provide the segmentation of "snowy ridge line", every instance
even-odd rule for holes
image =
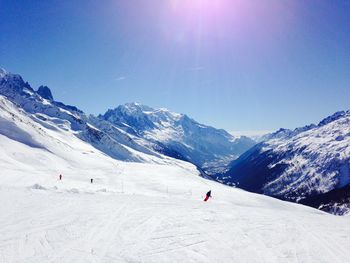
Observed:
[[[243,189],[276,197],[285,200],[304,203],[323,210],[341,215],[350,212],[350,192],[345,190],[350,184],[350,111],[342,111],[324,119],[317,125],[311,125],[296,129],[292,132],[287,130],[280,130],[272,135],[265,141],[257,145],[245,153],[237,160],[233,162],[230,170],[218,178],[225,183],[237,185]],[[334,190],[337,194],[330,194]]]
[[[43,95],[43,88],[39,88],[37,92],[32,89],[28,83],[24,82],[22,78],[18,75],[8,73],[0,78],[0,95],[4,95],[6,98],[20,107],[36,122],[46,125],[47,128],[56,129],[61,129],[69,131],[85,141],[91,144],[98,149],[117,159],[127,161],[136,161],[145,162],[152,161],[160,162],[156,159],[165,158],[148,147],[143,145],[141,139],[135,140],[126,133],[122,133],[111,124],[100,120],[96,122],[97,118],[91,116],[87,116],[81,111],[75,107],[63,104],[63,103],[54,101],[51,93],[47,87],[45,91],[51,94],[48,96]]]
[[[236,138],[227,132],[221,129],[217,129],[199,123],[184,114],[173,113],[164,108],[160,109],[156,109],[137,103],[129,103],[119,106],[114,109],[110,109],[103,115],[97,116],[101,119],[108,121],[130,133],[156,144],[166,148],[160,152],[173,157],[191,162],[209,174],[223,171],[230,161],[236,158],[243,152],[256,143],[247,137]]]

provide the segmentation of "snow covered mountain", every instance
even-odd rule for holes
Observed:
[[[97,118],[91,115],[87,115],[77,108],[54,100],[52,93],[48,87],[42,86],[36,91],[26,82],[22,78],[20,75],[9,73],[2,69],[0,71],[0,95],[2,95],[29,114],[32,119],[36,122],[48,127],[58,128],[73,132],[79,138],[89,143],[98,149],[114,158],[119,160],[144,162],[150,159],[148,155],[163,159],[165,156],[154,150],[155,146],[150,142],[128,133],[106,121]],[[159,151],[164,149],[157,145]]]
[[[18,120],[36,128],[38,133],[42,133],[43,127],[50,131],[62,132],[69,137],[73,137],[90,145],[96,150],[118,160],[166,165],[167,164],[180,165],[172,157],[190,162],[203,169],[210,174],[215,174],[218,181],[231,185],[236,185],[247,190],[306,204],[339,214],[349,211],[350,198],[348,189],[350,181],[349,169],[350,143],[349,112],[339,112],[323,120],[317,125],[311,125],[293,130],[282,129],[265,137],[265,141],[255,146],[243,154],[239,159],[232,162],[230,170],[223,174],[228,163],[255,143],[246,137],[235,138],[224,131],[200,124],[186,115],[174,113],[164,109],[155,109],[135,103],[127,104],[108,111],[102,116],[87,115],[77,108],[55,100],[49,88],[43,85],[36,91],[18,75],[9,73],[0,69],[0,80],[1,110],[4,115],[0,116],[0,134],[35,148],[42,148],[41,140],[33,140],[33,136],[26,133],[27,128],[19,129],[11,122]],[[52,153],[52,148],[46,150]]]
[[[72,129],[73,119],[52,117],[43,113],[29,113],[4,97],[0,97],[0,263],[19,262],[37,263],[46,262],[188,262],[330,262],[346,262],[350,256],[350,217],[335,217],[309,207],[281,201],[265,196],[250,193],[202,178],[194,165],[176,159],[149,155],[135,151],[132,157],[142,160],[137,162],[118,161],[96,148],[90,143],[79,138],[83,130]],[[203,196],[210,189],[214,197],[203,203]],[[28,103],[29,108],[43,105]],[[87,124],[82,120],[82,127]],[[60,181],[59,174],[64,175]]]
[[[103,167],[107,167],[113,175],[117,169],[118,163],[113,166],[113,159],[95,147],[89,142],[79,139],[80,136],[76,136],[76,131],[70,128],[71,123],[66,120],[47,116],[42,113],[38,114],[32,114],[23,110],[0,94],[0,133],[1,143],[0,152],[2,183],[6,183],[6,178],[12,174],[14,170],[21,174],[32,174],[28,178],[45,170],[48,175],[69,174],[76,170],[84,171],[81,177],[86,178],[95,177]],[[196,168],[192,165],[179,160],[174,159],[163,156],[148,155],[128,148],[130,156],[126,160],[131,160],[140,163],[177,167],[180,169],[190,170],[196,173]],[[27,178],[22,177],[23,183],[27,183]],[[118,147],[126,147],[122,145]]]
[[[236,138],[225,131],[201,124],[190,118],[186,115],[171,112],[166,109],[154,109],[150,107],[136,103],[129,103],[119,106],[112,110],[108,110],[105,114],[98,116],[102,119],[110,122],[119,127],[127,132],[143,138],[148,141],[165,146],[172,154],[177,153],[178,158],[188,161],[198,166],[210,174],[223,172],[230,161],[237,158],[241,154],[254,145],[254,141],[247,137]]]
[[[311,125],[296,129],[294,131],[282,129],[268,136],[267,140],[255,146],[245,153],[231,164],[231,168],[228,172],[217,179],[227,184],[232,184],[252,192],[261,193],[283,199],[307,204],[335,214],[344,214],[350,210],[350,193],[349,189],[350,179],[350,111],[342,111],[324,119],[317,125]]]
[[[98,149],[118,160],[137,161],[145,161],[145,154],[161,158],[165,156],[188,161],[211,173],[222,172],[230,161],[235,158],[256,143],[247,137],[236,139],[225,131],[200,124],[185,115],[173,113],[163,109],[155,110],[149,107],[134,103],[125,105],[109,111],[102,116],[96,117],[92,115],[87,115],[76,107],[55,101],[51,91],[47,86],[40,86],[36,92],[20,75],[8,73],[1,68],[0,73],[0,94],[16,104],[32,115],[32,119],[46,125],[51,125],[56,122],[62,122],[61,126],[71,130],[81,139],[91,144]]]

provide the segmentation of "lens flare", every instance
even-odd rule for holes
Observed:
[[[263,1],[259,0],[170,0],[170,12],[166,13],[167,19],[166,27],[171,31],[174,31],[175,36],[183,35],[178,38],[183,40],[187,35],[188,38],[192,34],[199,34],[203,37],[235,37],[239,39],[255,36],[273,37],[272,34],[284,29],[288,25],[290,18],[287,14],[292,14],[293,4],[278,0],[269,0]]]

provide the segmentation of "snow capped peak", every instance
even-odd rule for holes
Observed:
[[[138,108],[142,105],[140,103],[136,102],[130,102],[128,103],[123,104],[125,105],[121,105],[124,106],[126,108],[131,108],[129,109]]]
[[[30,96],[35,93],[34,92],[34,91],[29,84],[29,83],[24,81],[21,76],[17,74],[13,74],[8,72],[3,69],[1,69],[0,76],[0,94],[13,98],[16,96],[20,96],[24,95],[26,96]]]
[[[319,125],[311,124],[301,127],[296,128],[293,130],[282,128],[272,133],[267,134],[263,136],[262,135],[261,141],[266,141],[276,139],[289,139],[304,132],[306,132],[326,125],[330,123],[338,120],[342,118],[350,117],[350,110],[346,111],[339,111],[330,116],[327,117],[317,124]]]
[[[148,106],[141,104],[137,102],[130,102],[132,103],[127,103],[123,105],[120,105],[119,108],[122,109],[127,112],[138,112],[149,111],[153,111],[154,109]]]
[[[137,128],[143,130],[149,129],[153,129],[157,124],[161,125],[167,122],[170,125],[175,122],[180,120],[183,116],[183,114],[174,113],[165,108],[154,109],[154,108],[135,102],[131,103],[127,103],[123,105],[120,105],[114,109],[109,109],[103,116],[103,118],[112,122],[122,122],[132,127],[136,124],[136,126],[141,126]],[[142,123],[142,126],[138,125]]]
[[[171,118],[175,120],[179,120],[183,115],[184,114],[175,113],[170,111],[166,108],[162,107],[163,108],[158,108],[156,109],[146,105],[138,103],[139,102],[130,102],[132,103],[128,103],[119,106],[115,109],[119,109],[123,112],[129,114],[145,114],[149,116],[153,115],[153,117],[155,117],[163,119],[164,116]]]
[[[264,141],[272,139],[279,139],[283,138],[287,139],[307,131],[309,131],[316,128],[324,126],[330,123],[338,120],[342,118],[350,117],[350,110],[346,111],[339,111],[330,116],[327,117],[320,121],[318,125],[312,124],[301,127],[299,127],[293,130],[281,128],[275,132],[268,135],[264,137]]]
[[[328,117],[322,120],[318,125],[319,127],[322,126],[326,125],[341,118],[346,116],[350,116],[350,110],[346,111],[339,111]]]
[[[222,160],[230,161],[255,144],[255,142],[246,138],[240,139],[236,139],[231,135],[225,131],[201,124],[186,115],[172,112],[165,108],[156,109],[137,103],[127,103],[107,112],[100,117],[123,129],[149,141],[166,147],[166,152],[172,156],[176,155],[199,166],[204,168],[208,172],[215,165],[221,168],[226,167]]]
[[[162,127],[168,127],[173,126],[174,128],[176,122],[181,121],[184,116],[185,115],[172,112],[165,108],[155,109],[146,105],[141,104],[139,103],[134,102],[128,103],[119,106],[114,109],[110,109],[102,116],[104,119],[114,123],[114,124],[123,123],[135,128],[140,133],[141,133]]]
[[[17,74],[12,74],[12,73],[7,71],[3,68],[0,68],[0,78],[5,78],[9,80],[20,81],[24,82],[21,76]]]
[[[292,130],[283,128],[280,128],[280,129],[275,132],[274,132],[270,134],[268,134],[266,139],[282,138],[291,136],[293,132]]]
[[[228,173],[224,175],[230,183],[239,183],[240,187],[250,191],[261,193],[292,201],[301,202],[319,208],[322,202],[327,205],[323,210],[331,212],[328,205],[333,204],[333,197],[339,203],[334,206],[342,213],[350,210],[350,197],[345,193],[349,193],[343,188],[350,184],[350,168],[349,164],[350,158],[350,111],[341,111],[330,116],[321,121],[319,125],[310,125],[292,130],[281,129],[268,138],[262,143],[251,149],[234,162]],[[345,203],[347,207],[344,211],[340,206]],[[339,190],[340,192],[330,192]]]
[[[5,70],[6,69],[0,68],[0,69],[0,78],[2,78],[6,75],[9,73]]]

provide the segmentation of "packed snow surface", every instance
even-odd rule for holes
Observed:
[[[277,201],[212,183],[207,184],[194,178],[192,186],[197,189],[192,194],[184,192],[181,182],[155,195],[153,185],[149,182],[150,190],[136,191],[126,188],[124,193],[113,192],[110,186],[101,182],[93,187],[85,186],[80,188],[66,177],[64,182],[57,182],[54,187],[39,188],[2,187],[0,193],[1,200],[0,231],[0,262],[198,262],[348,262],[350,245],[349,238],[349,217],[337,217],[310,209]],[[215,195],[208,203],[202,201],[200,196],[210,187]],[[139,175],[144,179],[152,178],[151,173]],[[132,178],[127,183],[132,184]]]
[[[195,167],[188,163],[169,158],[158,158],[152,155],[143,154],[144,163],[124,162],[115,160],[78,138],[65,122],[53,119],[44,126],[2,97],[0,114],[0,262],[60,262],[251,262],[348,262],[350,257],[350,216],[338,217],[310,208],[277,200],[264,196],[250,193],[201,178]],[[214,197],[203,203],[204,194],[211,189]],[[95,179],[91,185],[90,178]]]

